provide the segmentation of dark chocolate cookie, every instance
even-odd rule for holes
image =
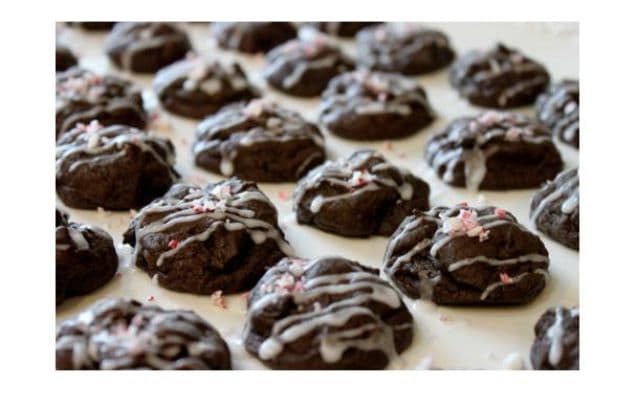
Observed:
[[[264,74],[266,79],[271,86],[281,91],[294,96],[308,97],[317,96],[324,90],[330,79],[341,73],[354,68],[353,62],[333,43],[325,36],[311,29],[303,29],[298,39],[289,41],[273,49],[267,54]]]
[[[68,215],[56,209],[56,303],[59,304],[70,297],[88,294],[107,283],[116,273],[118,266],[118,259],[111,236],[105,231],[97,227],[67,222]]]
[[[333,36],[346,37],[346,38],[353,37],[362,29],[373,25],[379,24],[381,22],[311,22],[306,24],[315,28],[325,33]]]
[[[500,190],[521,189],[538,187],[547,180],[554,178],[562,169],[563,163],[549,131],[546,127],[522,114],[489,111],[474,117],[465,117],[454,120],[441,132],[431,138],[426,147],[425,156],[428,163],[445,183],[455,186],[471,189]]]
[[[496,44],[494,48],[486,50],[473,50],[464,55],[455,62],[451,68],[450,79],[452,86],[458,90],[461,95],[469,100],[472,104],[492,108],[510,108],[533,104],[536,98],[549,85],[550,77],[545,67],[517,50],[507,47],[502,44]]]
[[[281,182],[296,181],[312,168],[324,162],[326,156],[323,137],[316,126],[306,121],[297,113],[283,108],[271,102],[257,99],[249,102],[232,104],[225,107],[216,114],[204,120],[197,128],[196,139],[193,148],[196,164],[204,169],[227,176],[236,176],[242,179],[263,182]]]
[[[162,197],[140,210],[124,235],[124,242],[134,247],[132,259],[138,267],[144,270],[160,285],[171,290],[201,294],[210,294],[219,290],[228,293],[236,293],[250,289],[267,269],[291,251],[278,225],[276,208],[253,182],[244,182],[234,178],[202,188],[180,184],[175,185]]]
[[[174,63],[160,70],[157,74],[153,83],[153,87],[163,107],[170,112],[186,117],[198,119],[213,114],[223,106],[229,103],[241,100],[247,100],[259,96],[258,91],[250,83],[244,71],[238,63],[225,64],[219,61],[207,60],[201,57],[193,57]]]
[[[407,75],[417,75],[432,72],[448,66],[455,59],[455,54],[446,35],[440,32],[415,23],[390,23],[366,28],[357,34],[358,65],[374,70],[401,73]]]
[[[87,125],[81,123],[58,139],[56,150],[56,190],[59,197],[67,206],[85,209],[94,209],[98,207],[115,210],[125,210],[143,206],[164,193],[179,176],[173,168],[175,158],[173,145],[169,140],[150,135],[132,127],[122,125],[102,126],[96,120]]]
[[[108,37],[105,44],[106,53],[115,65],[124,70],[140,73],[154,73],[165,66],[185,57],[188,52],[192,49],[190,41],[186,33],[179,28],[176,24],[163,22],[120,22],[115,25]]]
[[[274,369],[384,369],[390,360],[410,346],[413,335],[413,319],[396,290],[387,282],[379,277],[378,270],[366,267],[356,262],[337,257],[325,257],[312,260],[285,258],[267,272],[250,293],[248,300],[247,324],[244,333],[244,344],[247,350],[265,364]]]
[[[537,322],[534,328],[535,334],[535,340],[532,346],[530,357],[533,369],[550,370],[579,370],[579,307],[570,308],[556,307],[547,310],[540,318]]]
[[[143,105],[141,90],[130,82],[115,76],[109,75],[102,76],[81,68],[75,67],[56,75],[56,136],[73,128],[78,123],[87,124],[93,120],[98,120],[102,125],[125,124],[141,129],[145,129],[147,122],[147,117]]]
[[[124,370],[129,369],[142,370],[226,370],[231,368],[231,356],[227,345],[216,329],[192,311],[178,310],[165,310],[157,306],[145,306],[134,300],[114,298],[99,302],[73,319],[67,320],[58,328],[56,336],[56,369],[61,370]]]
[[[298,184],[294,193],[294,209],[298,223],[314,226],[324,231],[351,237],[367,237],[373,235],[390,236],[403,219],[414,209],[428,209],[429,185],[408,171],[397,167],[388,162],[380,153],[367,149],[356,151],[347,158],[336,161],[328,161],[322,165],[311,170]]]
[[[539,96],[536,103],[537,118],[551,129],[554,136],[563,142],[578,148],[579,146],[579,84],[578,80],[563,80],[564,81],[551,85],[546,92]]]
[[[296,28],[292,23],[286,22],[214,22],[212,25],[212,33],[218,45],[223,48],[251,54],[258,53],[264,53],[281,44],[296,37]]]
[[[473,208],[466,205],[459,205],[453,208],[437,207],[427,212],[415,211],[402,222],[389,241],[384,258],[384,271],[400,290],[410,297],[428,299],[438,304],[451,305],[495,305],[527,303],[535,298],[545,287],[549,260],[548,252],[540,239],[520,224],[513,215],[502,209],[493,207]]]
[[[429,103],[425,90],[415,82],[400,75],[362,70],[340,74],[332,79],[323,94],[320,110],[320,121],[328,130],[342,137],[355,140],[371,140],[394,139],[410,136],[429,124],[434,120],[435,114]]]
[[[78,63],[77,59],[70,49],[64,44],[56,43],[56,72],[64,71],[74,66]]]
[[[85,22],[77,21],[75,22],[66,22],[68,26],[77,27],[89,31],[108,31],[112,29],[116,22],[99,21],[95,21]]]
[[[534,196],[531,205],[531,220],[539,230],[560,243],[565,245],[570,248],[577,250],[579,249],[579,182],[578,169],[571,169],[561,173],[552,181],[547,182]]]

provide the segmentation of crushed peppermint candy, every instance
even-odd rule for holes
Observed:
[[[168,246],[172,249],[173,249],[177,248],[179,244],[179,240],[175,239],[171,239],[168,243]]]
[[[231,189],[229,185],[223,185],[221,186],[217,186],[213,188],[212,193],[212,194],[220,200],[225,200],[229,199],[232,195]]]
[[[222,291],[223,290],[217,290],[211,294],[211,300],[214,305],[223,309],[227,309],[227,303]]]
[[[83,123],[78,123],[75,125],[75,129],[76,129],[83,132],[90,133],[94,133],[104,128],[104,126],[96,120],[92,120],[91,122],[87,124]]]
[[[519,141],[523,133],[522,129],[518,127],[512,127],[506,131],[504,138],[507,141],[516,142],[514,141]]]
[[[502,283],[507,284],[512,284],[513,282],[513,281],[509,276],[508,274],[502,272],[502,273],[499,274],[500,280]]]
[[[499,218],[504,218],[507,216],[507,212],[505,209],[501,208],[495,208],[495,212],[494,210],[495,215]]]
[[[393,143],[390,141],[384,141],[383,143],[383,147],[385,151],[392,151],[393,149]]]
[[[147,298],[147,302],[148,301],[150,302],[155,300],[155,297],[153,295],[149,295]]]
[[[352,175],[348,181],[349,185],[353,187],[360,187],[366,185],[374,180],[374,176],[365,169],[353,171]]]
[[[494,111],[488,111],[480,115],[477,119],[477,123],[486,127],[491,127],[502,119],[502,115],[498,112]]]
[[[282,294],[295,293],[300,292],[305,290],[305,276],[296,277],[288,272],[285,272],[279,277],[274,281],[273,285],[269,285],[263,284],[260,289],[268,293],[274,292],[278,294]]]
[[[443,232],[448,234],[452,237],[461,236],[465,235],[469,237],[479,237],[480,242],[487,240],[490,232],[486,230],[480,225],[477,214],[474,210],[461,209],[457,216],[451,217],[447,217],[443,220],[442,229]]]
[[[280,190],[279,192],[278,190],[278,198],[282,201],[288,201],[290,198],[290,196],[288,192],[284,190]]]

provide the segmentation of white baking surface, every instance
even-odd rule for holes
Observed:
[[[529,305],[510,307],[442,307],[427,301],[404,299],[415,320],[415,336],[412,346],[390,364],[389,369],[485,369],[518,368],[520,356],[526,364],[533,337],[533,324],[547,308],[556,305],[574,306],[579,303],[579,254],[541,235],[550,254],[549,283],[538,298]],[[173,292],[154,285],[148,274],[130,265],[130,247],[121,244],[122,235],[130,220],[129,212],[87,211],[67,208],[58,200],[58,205],[70,213],[70,220],[100,226],[112,233],[120,258],[119,274],[105,286],[89,295],[67,300],[55,310],[57,323],[72,317],[102,298],[124,296],[170,308],[192,309],[216,327],[229,344],[234,368],[245,369],[265,368],[244,351],[240,339],[245,317],[245,299],[239,295],[227,296],[228,309],[216,307],[209,297]],[[448,69],[433,74],[416,78],[425,88],[438,117],[433,124],[412,137],[387,144],[347,141],[325,132],[328,157],[332,159],[347,155],[359,147],[370,147],[380,151],[395,164],[406,167],[426,180],[431,187],[431,205],[449,205],[464,201],[497,205],[510,211],[525,225],[529,226],[529,204],[535,190],[507,192],[470,192],[443,184],[423,161],[423,149],[427,140],[455,117],[477,113],[482,110],[463,101],[448,83]],[[578,24],[571,23],[426,23],[447,33],[459,56],[471,48],[486,48],[499,41],[518,48],[546,65],[553,79],[578,78]],[[353,239],[338,237],[296,223],[290,198],[294,184],[264,184],[260,186],[278,208],[280,225],[298,256],[340,255],[379,268],[388,238]],[[265,96],[300,112],[314,122],[317,116],[318,99],[298,99],[278,93],[268,88],[262,76],[263,56],[248,56],[220,50],[214,47],[207,24],[185,24],[196,49],[205,56],[237,60],[247,71],[252,82],[263,90]],[[81,57],[81,65],[98,72],[118,74],[131,79],[143,87],[147,105],[154,107],[157,102],[150,88],[153,77],[124,73],[111,66],[103,52],[104,34],[66,28],[57,37]],[[162,120],[171,127],[158,127],[150,132],[172,139],[177,151],[177,169],[186,181],[201,184],[218,181],[222,177],[194,168],[190,148],[197,122],[163,113]],[[558,144],[567,168],[578,166],[578,151],[563,144]],[[354,55],[353,41],[339,40],[345,50]],[[532,107],[520,111],[533,115]]]

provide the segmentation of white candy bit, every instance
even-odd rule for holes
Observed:
[[[578,106],[578,105],[576,102],[572,101],[569,102],[568,102],[564,108],[564,114],[569,114],[576,110],[576,109]]]
[[[301,277],[304,272],[304,267],[305,261],[301,259],[297,258],[291,258],[291,263],[289,267],[289,270],[293,276],[297,277]]]
[[[511,142],[519,141],[523,132],[522,128],[516,127],[511,127],[506,131],[504,139]]]
[[[461,209],[457,216],[445,218],[442,224],[442,231],[453,237],[465,235],[469,237],[479,237],[480,242],[488,239],[489,231],[486,231],[480,224],[476,212],[472,210]]]
[[[199,82],[203,80],[207,75],[207,66],[203,60],[199,60],[197,61],[195,60],[196,63],[188,75],[188,80],[191,80],[195,82]]]
[[[248,105],[242,110],[244,114],[251,118],[257,118],[262,115],[262,114],[266,108],[266,103],[264,99],[255,99],[250,101]]]
[[[220,200],[224,200],[229,199],[232,195],[231,190],[229,185],[219,185],[215,187],[214,187],[212,191],[212,194],[218,198]]]
[[[271,117],[267,119],[266,123],[266,127],[269,128],[279,128],[282,124],[283,123],[281,119],[276,117]]]
[[[93,149],[99,146],[99,134],[93,134],[91,135],[90,136],[87,145],[88,149]]]
[[[367,78],[365,82],[365,86],[375,94],[378,95],[382,94],[386,94],[389,89],[389,83],[387,80],[377,76],[378,75],[373,75]]]
[[[483,242],[489,239],[490,230],[483,230],[483,227],[479,234],[478,233],[479,238],[479,242]]]
[[[363,170],[361,171],[357,170],[355,171],[354,171],[351,177],[348,181],[349,184],[353,187],[359,187],[367,184],[373,181],[374,178],[372,174],[370,174],[367,170]]]
[[[458,216],[454,217],[451,217],[443,221],[443,225],[442,228],[443,232],[450,234],[457,233],[458,233],[462,230],[463,226],[461,218]]]

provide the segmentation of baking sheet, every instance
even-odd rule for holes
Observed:
[[[557,305],[572,306],[579,303],[579,273],[578,252],[568,249],[540,234],[550,254],[549,280],[545,290],[529,305],[510,307],[441,307],[427,301],[404,299],[415,320],[414,344],[398,358],[392,360],[388,369],[494,369],[527,367],[529,349],[533,340],[533,324],[547,308]],[[240,295],[226,296],[228,309],[216,307],[210,297],[173,292],[155,285],[147,274],[130,264],[131,247],[121,244],[122,235],[131,219],[131,213],[70,209],[57,199],[58,206],[70,213],[70,221],[99,225],[113,235],[120,259],[119,272],[107,285],[88,295],[67,300],[55,310],[57,323],[73,316],[103,298],[124,296],[170,308],[181,308],[194,310],[218,329],[230,346],[234,369],[265,369],[263,365],[244,351],[241,340],[247,301]],[[448,69],[415,79],[424,86],[438,117],[433,124],[410,138],[389,142],[357,142],[344,140],[325,131],[328,159],[345,156],[363,146],[381,151],[393,163],[407,168],[427,181],[431,188],[431,205],[450,205],[463,201],[496,205],[511,211],[523,225],[529,226],[529,204],[535,190],[503,192],[471,192],[443,184],[423,160],[423,150],[427,140],[455,117],[474,114],[483,111],[461,99],[448,83]],[[553,79],[578,78],[579,44],[577,23],[425,23],[446,32],[459,56],[472,48],[486,48],[499,41],[517,48],[546,65]],[[194,167],[190,148],[197,122],[161,111],[151,90],[152,77],[122,72],[110,65],[102,50],[106,34],[66,28],[58,34],[58,39],[69,46],[80,58],[80,65],[100,73],[118,74],[133,81],[143,87],[145,104],[151,111],[159,109],[160,115],[151,132],[171,139],[176,147],[177,168],[185,181],[201,185],[221,180],[221,177]],[[370,266],[379,267],[389,238],[349,239],[325,233],[311,227],[297,225],[292,209],[291,195],[294,187],[293,183],[271,184],[260,183],[260,187],[278,208],[280,226],[297,254],[302,257],[337,255],[359,261]],[[263,56],[249,56],[221,50],[215,47],[207,24],[184,24],[196,50],[206,56],[238,61],[248,73],[250,80],[270,99],[299,112],[312,122],[317,119],[319,99],[298,99],[269,89],[262,76]],[[566,145],[557,143],[567,168],[578,167],[578,151]],[[349,54],[355,55],[354,41],[337,40]],[[534,116],[532,108],[523,108],[520,112]]]

